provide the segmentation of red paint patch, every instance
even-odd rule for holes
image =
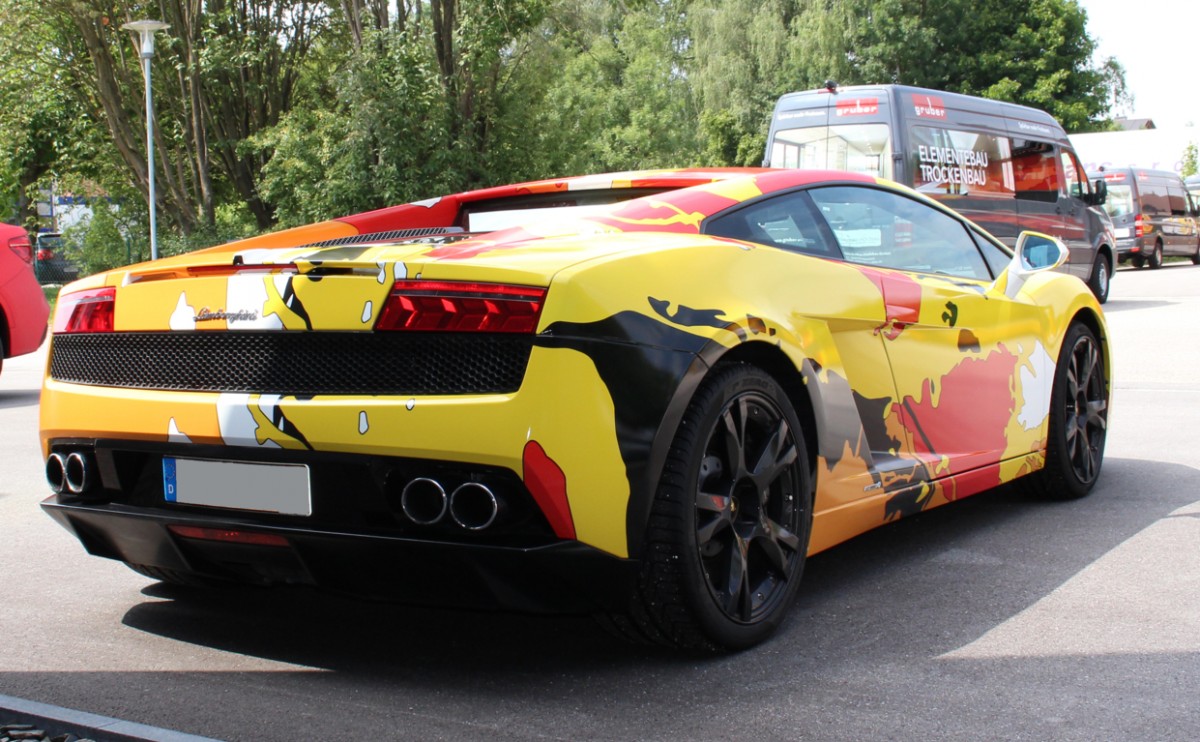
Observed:
[[[1002,346],[982,359],[967,357],[939,381],[940,391],[937,406],[933,402],[933,380],[924,380],[919,399],[905,397],[903,407],[903,423],[911,431],[915,453],[928,464],[934,477],[957,474],[990,465],[998,460],[1007,445],[1006,430],[1016,404],[1012,394],[996,394],[995,389],[1010,389],[1017,362],[1017,356]],[[949,458],[949,471],[937,471],[944,456]],[[989,486],[1000,484],[998,476],[989,479]],[[955,499],[955,492],[947,492],[948,499]]]
[[[558,537],[573,540],[577,537],[567,496],[566,479],[564,472],[546,453],[537,441],[529,441],[525,446],[523,452],[524,479],[528,488]]]
[[[914,324],[919,321],[921,304],[922,289],[919,282],[907,274],[887,272],[860,266],[859,270],[877,286],[884,300],[887,319],[906,324]]]

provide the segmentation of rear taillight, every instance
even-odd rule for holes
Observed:
[[[1144,217],[1141,213],[1135,216],[1134,225],[1134,237],[1144,237]]]
[[[113,332],[114,325],[115,287],[87,290],[64,294],[59,297],[56,308],[53,332],[57,334],[80,333],[94,333]]]
[[[421,280],[396,281],[375,327],[378,331],[480,332],[530,334],[535,333],[546,293],[544,288],[499,284]]]
[[[9,248],[23,261],[27,263],[31,263],[33,258],[33,247],[27,235],[23,235],[9,238],[8,243]]]

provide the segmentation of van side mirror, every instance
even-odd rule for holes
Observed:
[[[1069,257],[1069,251],[1063,242],[1052,236],[1038,232],[1025,231],[1020,234],[1017,241],[1013,258],[1008,267],[995,283],[995,288],[1002,291],[1010,298],[1014,298],[1023,286],[1029,276],[1054,269],[1066,263]]]
[[[1089,205],[1097,206],[1101,206],[1106,203],[1107,197],[1107,188],[1106,181],[1102,178],[1094,180],[1093,187],[1093,192]]]

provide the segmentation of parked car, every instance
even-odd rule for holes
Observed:
[[[38,349],[46,336],[48,328],[49,304],[32,271],[34,252],[28,233],[22,227],[0,223],[0,369],[5,359],[33,352]]]
[[[1104,169],[1093,175],[1103,178],[1107,185],[1108,197],[1104,207],[1112,217],[1119,263],[1130,261],[1137,269],[1147,265],[1153,269],[1160,268],[1166,256],[1189,256],[1194,264],[1200,264],[1200,231],[1197,224],[1197,208],[1182,179],[1175,172],[1136,168]]]
[[[763,164],[774,167],[829,168],[860,172],[901,182],[953,208],[1012,247],[1022,230],[1037,230],[1060,238],[1069,247],[1070,259],[1061,269],[1087,282],[1101,303],[1107,301],[1114,262],[1112,225],[1100,206],[1105,200],[1104,182],[1089,182],[1064,129],[1049,113],[1029,107],[950,92],[900,85],[838,86],[831,81],[823,89],[788,93],[778,99],[772,118]]]
[[[1054,271],[1067,257],[1061,241],[1031,232],[1018,237],[1016,253],[950,209],[901,186],[850,172],[731,170],[660,171],[562,179],[475,191],[370,212],[89,277],[62,289],[41,401],[41,441],[50,489],[43,507],[90,551],[167,582],[227,581],[311,585],[402,601],[597,613],[624,632],[678,647],[744,648],[770,636],[792,604],[806,557],[877,526],[1019,479],[1041,497],[1072,498],[1088,494],[1100,473],[1107,427],[1110,361],[1103,312],[1083,281]]]
[[[66,283],[78,279],[78,268],[63,256],[64,241],[60,233],[54,232],[44,232],[37,235],[37,248],[35,264],[35,273],[40,283]]]

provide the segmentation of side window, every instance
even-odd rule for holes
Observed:
[[[1189,212],[1186,193],[1181,184],[1172,183],[1168,185],[1168,193],[1171,216],[1186,216]]]
[[[826,257],[838,257],[823,231],[823,226],[806,192],[796,191],[760,201],[727,214],[723,214],[706,223],[704,233],[742,240],[802,253]]]
[[[1079,164],[1073,153],[1066,151],[1061,151],[1061,159],[1067,195],[1076,198],[1081,198],[1090,193],[1090,187],[1085,172]]]
[[[1018,139],[1013,142],[1012,160],[1016,194],[1018,199],[1055,203],[1059,196],[1061,180],[1058,161],[1051,143]]]
[[[1160,183],[1139,178],[1139,189],[1141,197],[1141,209],[1146,215],[1157,217],[1167,217],[1171,211],[1166,186]]]
[[[984,258],[991,272],[993,278],[1000,275],[1008,266],[1012,259],[1012,253],[996,241],[972,229],[971,234]]]
[[[936,273],[985,280],[990,279],[991,273],[966,225],[952,216],[917,200],[881,189],[851,186],[836,186],[809,190],[813,201],[828,224],[846,260],[861,264],[913,271]]]

